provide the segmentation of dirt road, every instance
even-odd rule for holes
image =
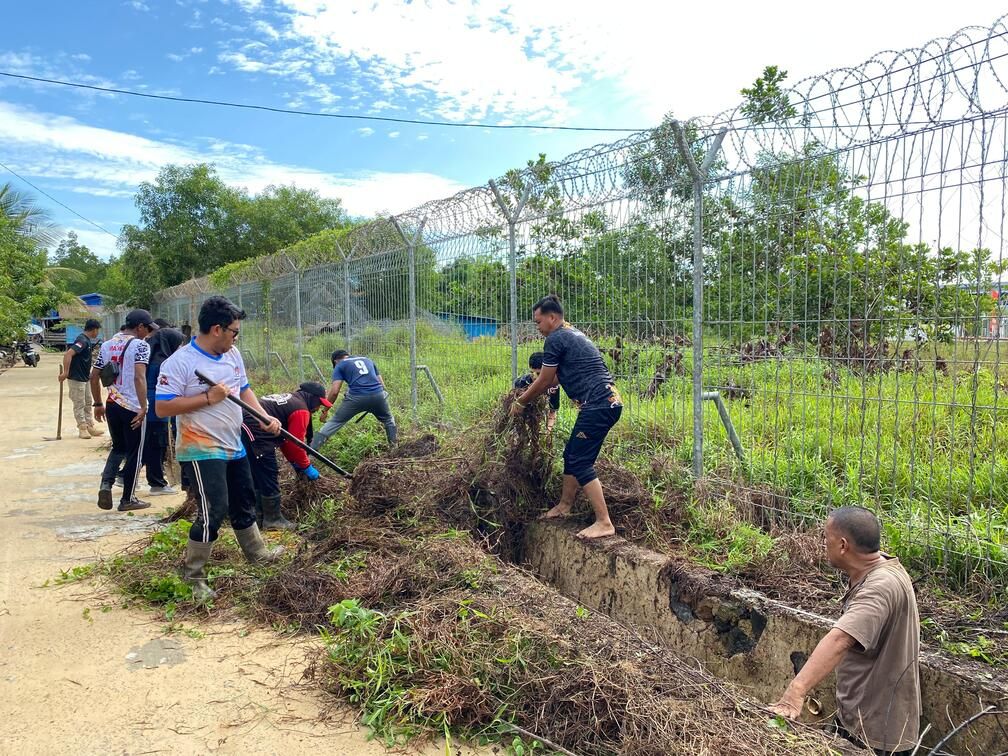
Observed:
[[[94,501],[105,452],[101,440],[78,440],[69,402],[64,403],[64,440],[46,442],[43,436],[55,436],[58,392],[56,356],[46,353],[39,368],[15,367],[0,375],[0,457],[3,473],[0,483],[0,719],[3,723],[0,751],[6,754],[298,754],[302,753],[379,754],[386,752],[354,724],[317,722],[319,710],[328,703],[311,687],[297,688],[309,645],[281,638],[265,630],[217,622],[198,625],[203,637],[166,631],[166,622],[145,611],[121,609],[118,598],[87,583],[48,588],[61,571],[112,553],[140,537],[166,508],[180,502],[180,497],[156,497],[151,511],[133,516],[99,510]],[[445,754],[444,743],[420,752]],[[137,486],[142,499],[147,486]]]

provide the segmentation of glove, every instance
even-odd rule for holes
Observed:
[[[290,464],[296,472],[304,476],[311,481],[317,480],[320,476],[319,471],[311,464],[307,467],[302,469],[292,463]]]

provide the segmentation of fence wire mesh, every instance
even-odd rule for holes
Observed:
[[[160,293],[156,312],[177,323],[192,323],[205,296],[220,291],[247,310],[240,346],[252,371],[273,383],[328,378],[333,348],[372,356],[382,371],[399,415],[420,423],[462,424],[474,418],[510,386],[541,342],[530,321],[530,306],[545,293],[560,295],[569,320],[595,339],[617,379],[626,407],[618,432],[630,447],[688,470],[731,499],[757,525],[809,525],[835,505],[858,503],[880,512],[889,548],[954,586],[1008,574],[1008,462],[998,443],[1006,407],[1008,320],[1001,297],[1006,190],[1008,33],[1001,19],[988,29],[970,28],[916,50],[879,55],[863,64],[763,93],[714,118],[677,122],[577,153],[560,162],[539,161],[458,195],[353,228],[329,248],[298,259],[282,253],[256,262],[225,288],[199,278]],[[563,404],[558,431],[573,424],[575,409]]]

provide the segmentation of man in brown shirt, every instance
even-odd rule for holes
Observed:
[[[836,668],[838,709],[837,726],[841,734],[874,750],[876,754],[910,754],[919,739],[920,697],[918,663],[920,626],[915,596],[910,578],[897,559],[880,552],[880,528],[876,516],[867,509],[851,506],[833,510],[825,524],[826,556],[831,565],[848,574],[849,587],[842,601],[842,614],[771,710],[793,720],[800,716],[806,694]]]

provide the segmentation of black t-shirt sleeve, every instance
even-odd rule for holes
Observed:
[[[74,352],[79,354],[81,352],[87,347],[87,337],[80,333],[70,345],[70,347]]]
[[[565,328],[560,328],[548,335],[544,342],[544,351],[543,366],[556,367],[560,365],[566,350]]]

